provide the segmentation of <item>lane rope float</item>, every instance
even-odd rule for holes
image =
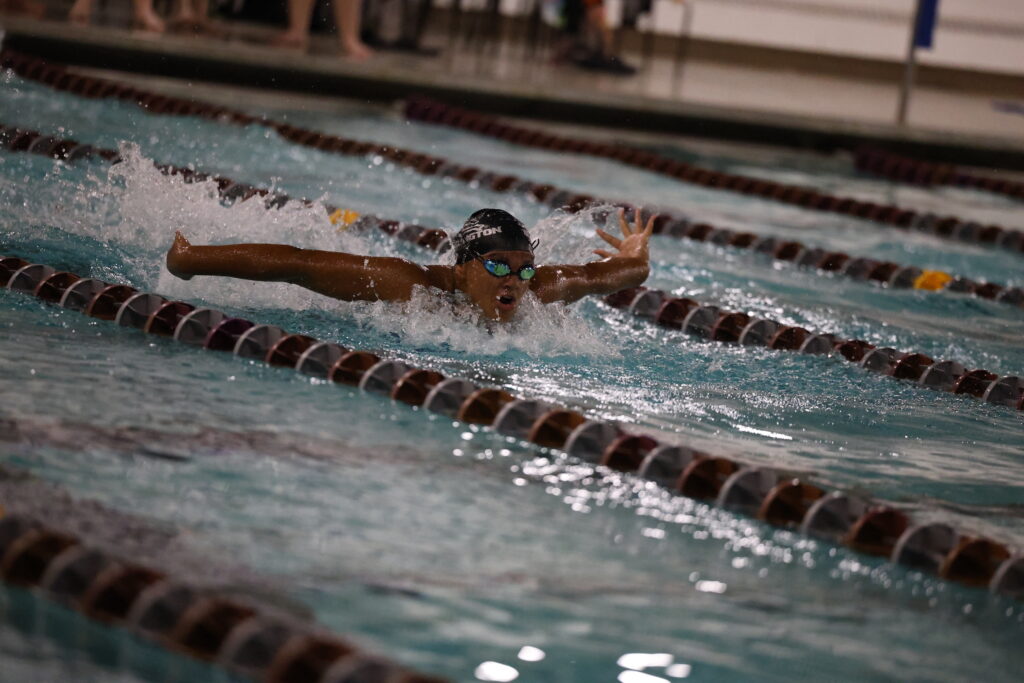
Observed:
[[[412,672],[388,660],[366,652],[315,623],[303,621],[273,608],[267,608],[231,593],[189,584],[163,571],[89,545],[73,533],[42,524],[29,516],[0,514],[0,580],[60,604],[96,622],[116,626],[172,652],[215,665],[236,676],[273,683],[290,683],[297,680],[337,683],[356,679],[340,677],[331,672],[345,670],[369,677],[357,680],[390,681],[397,683],[442,683],[443,679]]]
[[[899,207],[819,192],[815,189],[699,167],[653,152],[618,143],[612,144],[599,143],[579,138],[555,135],[504,122],[492,116],[422,98],[407,99],[405,112],[408,119],[453,127],[516,144],[550,150],[592,155],[617,161],[684,182],[712,189],[722,189],[820,211],[840,214],[858,218],[891,228],[918,230],[942,238],[1000,247],[1017,254],[1024,253],[1024,231],[995,225],[983,225],[953,216],[941,216]]]
[[[1024,410],[1024,378],[1017,376],[1001,376],[981,368],[969,370],[961,363],[951,360],[938,361],[921,352],[901,352],[892,348],[881,348],[860,339],[845,339],[830,333],[815,333],[798,326],[788,326],[773,320],[725,310],[713,305],[702,304],[690,298],[673,296],[664,291],[643,286],[614,293],[604,298],[604,302],[650,324],[677,330],[711,341],[842,358],[872,372],[917,383],[930,389],[971,396],[989,403]]]
[[[688,298],[670,297],[659,290],[641,288],[611,295],[606,302],[625,302],[638,317],[715,341],[735,341],[734,334],[723,331],[735,327],[741,317],[745,324],[753,319],[745,313],[721,313],[718,307],[700,304]],[[901,379],[921,380],[921,376],[910,376],[908,356],[924,371],[924,365],[933,365],[935,360],[919,352],[900,353],[892,349],[875,349],[874,345],[861,340],[841,340],[833,334],[814,334],[802,328],[787,328],[785,334],[774,341],[766,338],[759,344],[775,350],[803,350],[804,338],[817,337],[816,341],[807,345],[809,352],[842,356],[848,360],[860,363],[864,353],[871,352],[867,368]],[[1020,384],[1015,376],[1002,377],[981,368],[968,372],[963,365],[954,361],[942,361],[926,373],[930,387],[967,395],[1000,405],[1019,406],[1015,392]],[[406,241],[431,250],[442,251],[449,247],[445,231],[357,213],[347,209],[325,206],[332,224],[341,224],[340,231],[357,225],[359,229],[378,229],[390,237]],[[121,160],[117,152],[78,144],[74,141],[42,136],[34,131],[7,128],[0,124],[0,147],[9,141],[10,147],[57,158],[99,158],[114,164]],[[268,190],[237,182],[231,179],[164,164],[154,164],[160,172],[170,176],[180,176],[187,182],[213,181],[221,198],[242,203],[256,197],[262,198],[267,208],[278,208],[293,200],[311,205],[310,200],[293,198],[283,193],[271,194]],[[882,280],[925,289],[951,281],[950,276],[940,271],[894,270],[892,266],[862,264],[858,273],[866,279],[877,279],[880,271]],[[795,243],[785,243],[775,250],[784,257],[796,252]],[[939,368],[947,368],[951,382],[936,385]],[[882,353],[892,357],[893,367],[875,367]],[[774,326],[774,330],[785,327],[774,321],[759,319],[760,327]],[[652,311],[652,296],[665,305],[664,311]],[[646,293],[634,306],[630,297],[641,291]],[[716,327],[718,317],[730,319]],[[830,350],[825,343],[826,338],[835,342]],[[692,312],[696,317],[684,320]],[[798,337],[801,343],[789,341]],[[901,362],[898,372],[894,366]]]
[[[978,175],[964,170],[952,164],[929,162],[871,147],[863,147],[856,150],[854,157],[854,163],[857,170],[895,181],[924,186],[944,185],[982,190],[1017,199],[1024,199],[1024,182]]]
[[[273,129],[286,140],[325,152],[351,156],[377,155],[427,176],[438,175],[468,183],[475,182],[496,192],[514,192],[557,209],[575,212],[595,203],[634,208],[617,200],[603,199],[521,179],[511,175],[495,173],[453,163],[445,159],[398,148],[342,138],[203,103],[146,92],[111,80],[67,72],[65,67],[49,64],[37,58],[0,50],[0,64],[27,78],[38,80],[57,89],[88,97],[107,97],[135,102],[147,112],[165,115],[193,115],[239,125],[261,125]],[[898,288],[913,287],[922,270],[916,267],[858,257],[748,232],[738,232],[697,221],[685,216],[648,207],[639,209],[648,214],[659,214],[654,232],[678,238],[712,242],[719,245],[751,250],[822,272],[846,276],[859,281],[872,281]],[[1024,308],[1024,289],[950,275],[942,289],[925,289],[971,295]],[[986,241],[1001,231],[971,223],[955,229],[958,239]],[[934,216],[918,216],[907,224],[926,232],[953,230],[956,226],[946,219],[936,220]],[[1024,251],[1024,233],[1018,233],[1015,245]]]
[[[909,514],[887,503],[823,488],[783,472],[682,446],[662,443],[649,435],[626,432],[619,424],[589,419],[580,412],[546,402],[520,398],[500,388],[485,387],[363,350],[355,350],[208,309],[137,290],[131,286],[104,282],[9,256],[0,258],[0,285],[114,324],[173,339],[182,343],[283,367],[378,395],[565,454],[570,458],[648,479],[679,495],[709,502],[741,514],[918,569],[955,581],[1019,599],[1024,598],[1024,555],[995,540],[957,531],[941,523],[916,524]],[[336,650],[336,659],[347,655],[347,650]]]

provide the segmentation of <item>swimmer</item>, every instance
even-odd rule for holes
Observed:
[[[594,249],[601,260],[579,265],[535,265],[533,250],[536,246],[524,225],[509,213],[499,209],[483,209],[474,213],[451,240],[456,259],[454,266],[438,265],[423,266],[401,258],[373,257],[268,244],[241,244],[218,246],[194,246],[179,231],[166,257],[167,268],[173,275],[186,280],[196,275],[215,275],[263,281],[288,282],[343,301],[408,301],[415,287],[452,295],[459,291],[490,320],[510,322],[527,293],[532,293],[541,303],[572,302],[591,294],[605,294],[641,285],[649,275],[648,244],[655,218],[651,216],[644,225],[638,211],[634,227],[629,225],[621,209],[618,216],[622,235],[621,239],[599,229],[597,234],[615,250]]]

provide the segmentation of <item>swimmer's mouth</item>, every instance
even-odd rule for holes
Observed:
[[[516,298],[513,296],[505,295],[501,295],[497,297],[498,307],[501,310],[513,310],[516,305]]]

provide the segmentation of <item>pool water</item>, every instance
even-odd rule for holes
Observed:
[[[682,680],[1018,680],[1024,666],[1022,605],[786,531],[466,425],[309,377],[179,345],[0,290],[0,417],[32,437],[0,443],[0,464],[20,468],[86,499],[178,529],[183,547],[245,564],[290,602],[364,645],[418,669],[461,681],[498,680],[647,683]],[[584,261],[598,244],[593,214],[563,215],[519,197],[414,174],[377,159],[340,157],[293,145],[265,129],[146,114],[131,104],[78,99],[7,74],[0,81],[0,121],[102,146],[122,146],[125,163],[68,166],[37,156],[0,150],[0,252],[210,306],[243,317],[398,358],[624,423],[666,442],[690,445],[896,502],[922,521],[937,520],[1024,548],[1024,455],[1020,412],[879,377],[834,359],[715,344],[633,321],[593,298],[568,307],[529,305],[511,329],[489,331],[472,317],[430,307],[429,299],[400,305],[342,303],[288,285],[170,276],[161,264],[176,229],[196,243],[275,242],[432,262],[433,255],[377,234],[337,233],[319,205],[268,210],[254,201],[226,207],[209,187],[159,175],[152,161],[183,165],[365,212],[452,229],[483,205],[508,209],[532,227],[542,263]],[[722,225],[1007,284],[1024,286],[1020,256],[680,183],[604,160],[525,149],[453,130],[405,122],[390,111],[353,104],[342,116],[289,110],[286,101],[271,114],[322,131],[414,149],[594,194],[672,208]],[[1007,374],[1024,373],[1024,315],[1018,308],[983,300],[917,291],[893,291],[772,262],[752,253],[655,236],[649,285],[722,306]],[[717,167],[1023,228],[1020,206],[1005,198],[951,188],[905,188],[857,176],[843,159],[784,154],[704,156],[668,140],[664,151]],[[43,659],[53,671],[101,677],[111,666],[127,681],[139,675],[110,664],[75,664],[69,635],[27,636],[9,623],[0,627],[1,656],[23,671]]]

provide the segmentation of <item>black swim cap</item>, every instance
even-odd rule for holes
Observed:
[[[498,209],[488,208],[477,211],[470,216],[457,234],[451,237],[451,243],[456,255],[456,264],[462,264],[493,251],[533,251],[538,241],[531,241],[528,231],[522,223],[508,212]]]

